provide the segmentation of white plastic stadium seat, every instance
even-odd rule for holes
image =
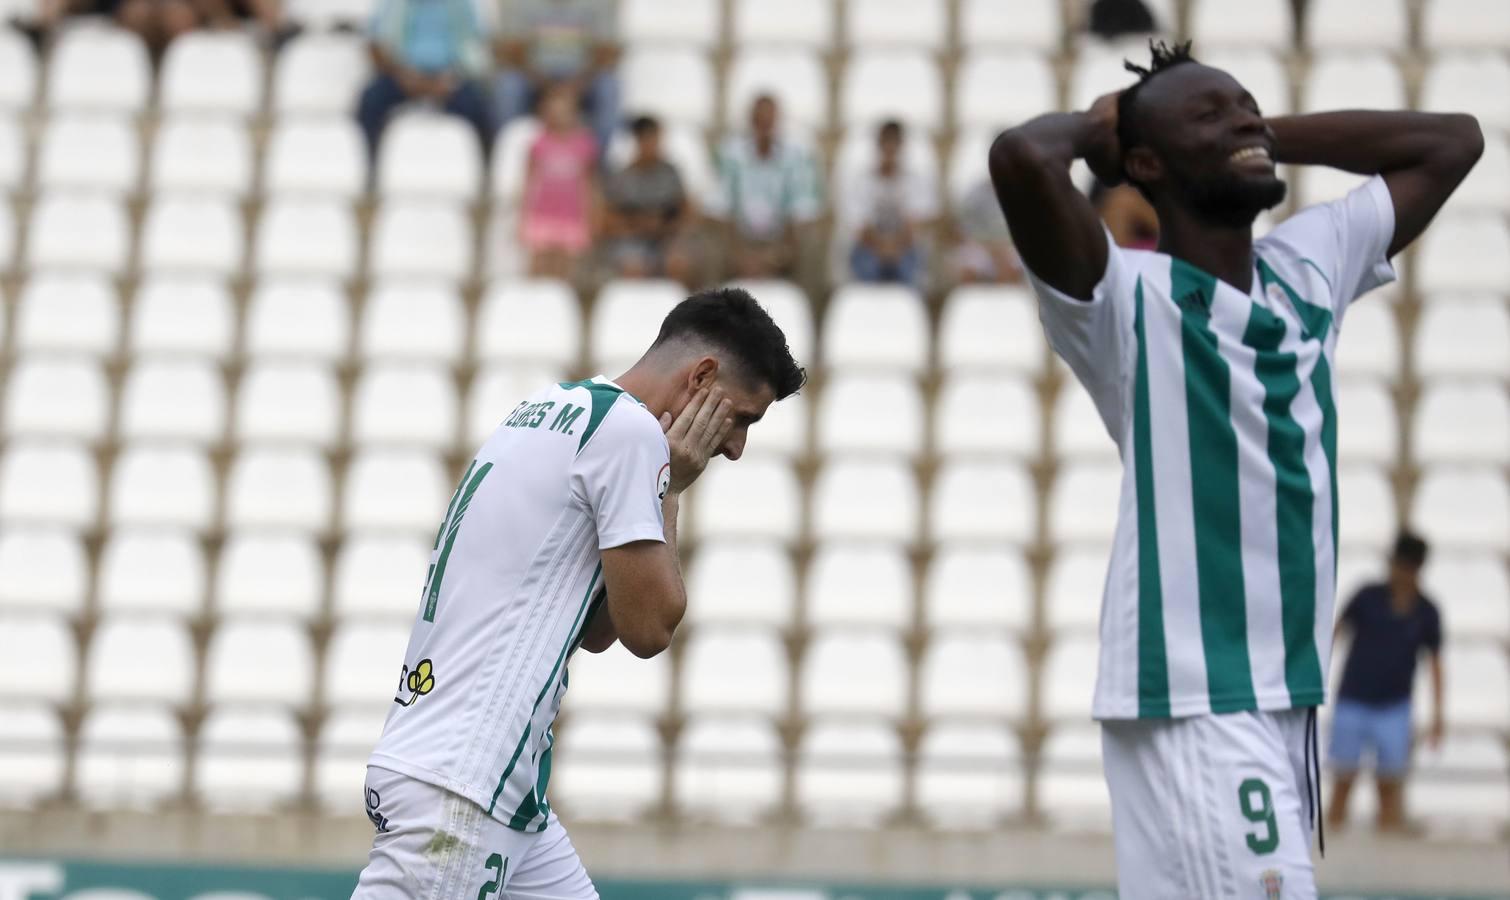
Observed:
[[[1088,392],[1077,382],[1066,381],[1062,384],[1055,401],[1052,419],[1055,455],[1062,459],[1069,458],[1108,461],[1118,458],[1117,447]]]
[[[232,708],[212,710],[201,726],[198,743],[198,764],[193,770],[193,790],[199,803],[212,812],[257,812],[275,809],[293,802],[303,786],[303,754],[297,724],[288,711],[269,709],[244,710]]]
[[[497,280],[490,285],[483,299],[476,326],[477,356],[485,362],[506,362],[512,365],[533,364],[564,368],[575,364],[581,358],[583,322],[581,305],[572,287],[563,281],[551,279]]]
[[[703,53],[693,48],[662,47],[630,49],[620,66],[623,83],[624,109],[631,114],[650,114],[669,121],[708,127],[713,121],[715,79],[710,62]]]
[[[39,68],[35,53],[25,37],[11,28],[0,32],[0,108],[22,110],[29,108],[35,100]]]
[[[53,524],[76,529],[84,529],[94,525],[99,503],[98,477],[94,461],[83,446],[74,443],[33,441],[10,441],[0,459],[0,517],[11,523],[24,522]]]
[[[169,113],[183,112],[252,115],[261,109],[264,78],[261,52],[250,34],[245,32],[196,30],[171,43],[162,61],[160,104]]]
[[[841,539],[882,540],[909,543],[917,539],[921,517],[921,506],[917,481],[912,469],[900,462],[870,461],[845,461],[824,465],[812,487],[813,536],[819,540]]]
[[[98,194],[83,195],[48,193],[33,207],[28,227],[27,262],[32,269],[76,269],[118,274],[125,269],[130,245],[130,228],[125,209],[119,202]]]
[[[355,199],[365,188],[367,177],[367,151],[356,122],[343,118],[321,118],[315,120],[283,119],[276,124],[267,141],[263,188],[268,195],[326,195],[347,200]],[[285,48],[284,55],[294,51]]]
[[[44,610],[66,615],[79,612],[83,609],[88,571],[83,545],[79,537],[63,529],[14,527],[0,533],[0,608],[15,610]]]
[[[1242,49],[1234,48],[1201,53],[1200,57],[1203,63],[1227,71],[1252,94],[1264,116],[1284,115],[1292,112],[1291,86],[1289,76],[1284,64],[1276,53],[1266,50],[1252,50]],[[1290,46],[1287,37],[1284,46]]]
[[[137,288],[131,310],[130,351],[138,355],[182,355],[212,358],[228,355],[235,330],[235,317],[231,295],[223,281],[214,278],[164,274],[147,277]]]
[[[1399,109],[1407,105],[1404,84],[1399,68],[1390,58],[1381,54],[1344,54],[1323,57],[1310,68],[1308,75],[1301,83],[1300,111],[1315,112],[1347,108]]]
[[[1049,534],[1054,541],[1109,544],[1113,536],[1121,487],[1121,466],[1113,464],[1077,464],[1061,468],[1050,490],[1048,500]]]
[[[228,526],[282,527],[313,532],[325,529],[330,521],[332,487],[328,464],[315,452],[290,449],[267,449],[242,451],[233,462],[226,478],[226,522]]]
[[[1429,386],[1418,400],[1413,421],[1413,448],[1417,460],[1428,465],[1436,463],[1470,463],[1503,464],[1510,456],[1510,400],[1502,383],[1495,381],[1446,382]]]
[[[77,641],[63,618],[46,615],[31,615],[23,616],[7,613],[0,620],[7,638],[6,652],[0,655],[0,672],[5,678],[0,693],[10,698],[65,703],[71,701],[76,682]]]
[[[816,447],[819,453],[830,455],[874,454],[913,457],[920,453],[926,431],[922,395],[915,380],[905,375],[866,375],[842,374],[826,383],[819,397],[816,413]],[[885,410],[885,415],[877,415],[876,410]]]
[[[204,452],[187,446],[139,444],[128,446],[114,461],[110,489],[110,520],[114,524],[166,526],[204,530],[212,524],[215,502],[215,476]]]
[[[148,359],[132,367],[122,385],[118,411],[120,436],[127,440],[160,439],[190,441],[201,445],[217,442],[225,433],[227,400],[225,386],[217,367],[207,361],[180,359]]]
[[[116,114],[64,113],[50,120],[42,132],[36,159],[36,185],[44,191],[72,190],[120,196],[134,191],[140,181],[142,156],[139,137],[134,125],[127,117]]]
[[[1426,591],[1440,606],[1449,631],[1454,634],[1500,641],[1510,638],[1510,604],[1504,601],[1510,597],[1510,576],[1502,559],[1487,553],[1449,551],[1433,557],[1431,569],[1426,570]],[[1498,598],[1493,602],[1488,602],[1487,598]]]
[[[1424,236],[1416,252],[1418,290],[1429,293],[1444,292],[1470,292],[1501,293],[1510,278],[1510,227],[1499,214],[1480,214],[1438,219]]]
[[[798,46],[815,49],[826,49],[834,41],[834,0],[733,0],[731,29],[734,45],[738,47],[765,45]]]
[[[1510,701],[1504,691],[1492,688],[1510,682],[1510,665],[1503,646],[1455,642],[1443,648],[1443,657],[1451,667],[1452,678],[1446,684],[1445,718],[1456,727],[1491,729],[1501,732],[1510,722]]]
[[[1065,29],[1061,4],[1053,0],[1017,0],[1009,5],[996,0],[962,0],[958,13],[958,42],[967,47],[1027,46],[1045,52],[1057,52]]]
[[[604,285],[593,303],[590,327],[590,355],[592,366],[599,372],[620,373],[641,356],[654,340],[666,315],[685,298],[685,292],[675,282],[655,280],[638,281],[614,280]]]
[[[1237,47],[1259,47],[1279,51],[1288,50],[1294,42],[1294,23],[1290,4],[1284,0],[1262,0],[1235,5],[1224,4],[1217,0],[1198,0],[1190,11],[1190,36],[1198,48]],[[1204,63],[1206,54],[1201,57]]]
[[[185,767],[183,729],[170,710],[160,706],[112,706],[92,708],[80,725],[76,783],[80,799],[86,806],[94,808],[150,810],[181,791]]]
[[[12,269],[15,258],[17,239],[17,224],[9,203],[0,203],[0,272],[8,272]]]
[[[273,107],[278,116],[303,115],[336,117],[349,115],[354,108],[370,67],[366,40],[358,34],[306,33],[295,37],[276,55],[273,79]]]
[[[0,705],[0,715],[7,725],[7,740],[0,743],[0,804],[8,808],[29,807],[48,798],[62,789],[66,762],[63,729],[57,713],[49,706],[29,699]]]
[[[364,450],[353,458],[346,475],[342,520],[347,529],[390,529],[432,532],[444,510],[450,490],[449,479],[439,459],[430,453],[392,450]]]
[[[323,280],[275,280],[260,279],[249,300],[245,338],[247,351],[254,357],[285,356],[331,361],[346,355],[350,339],[351,323],[347,299],[336,284]]]
[[[939,327],[939,366],[948,370],[967,369],[1005,369],[1034,374],[1042,370],[1047,348],[1037,316],[1036,303],[1025,288],[1005,286],[962,286],[951,292],[946,300]]]
[[[467,396],[465,442],[475,445],[482,443],[524,398],[551,384],[559,384],[567,379],[560,369],[526,367],[490,366],[474,376]]]
[[[718,43],[721,35],[721,0],[682,0],[671,8],[658,0],[620,0],[618,12],[618,37],[630,46],[645,44],[670,44],[698,46],[707,49]]]
[[[1053,631],[1068,630],[1094,634],[1098,626],[1110,548],[1106,547],[1068,548],[1056,554],[1045,578],[1044,599],[1045,624]]]
[[[191,617],[200,612],[206,595],[205,557],[196,537],[184,530],[150,528],[146,529],[113,530],[101,553],[98,577],[99,605],[103,612],[158,613]]]
[[[1040,691],[1041,713],[1045,718],[1071,721],[1089,720],[1097,670],[1098,650],[1096,638],[1088,635],[1073,637],[1061,637],[1052,644],[1041,668]]]
[[[235,439],[244,442],[299,442],[325,447],[334,443],[340,422],[340,391],[333,372],[328,367],[315,363],[262,363],[250,367],[240,379],[237,398],[235,424]]]
[[[326,703],[344,705],[350,708],[392,708],[394,693],[404,670],[404,655],[410,631],[409,623],[390,622],[378,623],[343,623],[333,634],[327,652],[327,663],[324,673],[324,698]]]
[[[324,573],[318,548],[311,539],[297,533],[255,532],[233,533],[221,548],[215,588],[216,612],[221,616],[278,616],[308,620],[318,612],[324,587]]]
[[[651,720],[618,714],[590,715],[573,718],[568,726],[564,727],[553,753],[560,765],[552,767],[549,794],[575,819],[623,824],[641,821],[661,797],[663,770],[660,759],[660,739]]]
[[[930,50],[941,49],[946,40],[948,13],[944,0],[846,0],[847,41],[850,46],[862,48],[879,47],[913,47]]]
[[[1503,477],[1497,469],[1448,467],[1440,469],[1429,469],[1417,487],[1412,516],[1423,532],[1432,536],[1433,543],[1449,547],[1504,550],[1510,542],[1510,496]]]
[[[465,203],[477,196],[482,182],[483,168],[482,153],[474,130],[459,117],[433,113],[413,113],[399,116],[385,129],[377,160],[377,187],[385,198],[404,198],[438,202]]]
[[[188,628],[177,618],[115,615],[101,620],[90,641],[86,666],[86,695],[92,700],[146,701],[178,705],[190,701],[195,674],[195,656]]]
[[[694,718],[681,733],[677,764],[673,769],[673,778],[678,807],[694,819],[737,824],[754,824],[775,808],[779,801],[784,768],[782,764],[779,738],[772,724],[759,718],[710,716]]]
[[[15,323],[15,345],[21,351],[59,351],[104,356],[116,351],[120,332],[120,302],[115,290],[105,278],[97,274],[85,273],[45,272],[30,278],[19,297]]]
[[[1505,18],[1503,6],[1496,0],[1433,0],[1424,7],[1420,28],[1422,44],[1429,49],[1466,48],[1498,50],[1510,44],[1510,19]]]
[[[1019,459],[1037,458],[1040,448],[1040,412],[1036,393],[1027,381],[1015,375],[954,375],[946,380],[934,400],[932,430],[934,452],[942,456],[1008,456]]]
[[[25,182],[27,177],[27,158],[28,154],[27,139],[19,123],[5,118],[0,118],[0,192],[7,194],[15,193]],[[4,52],[3,41],[0,41],[0,68],[4,65]],[[4,77],[3,71],[0,71],[0,78]],[[0,109],[5,108],[0,103]]]
[[[1334,386],[1337,407],[1340,412],[1338,428],[1338,454],[1340,458],[1352,461],[1391,465],[1397,461],[1399,449],[1399,425],[1395,400],[1384,387],[1376,382],[1344,379]]]
[[[313,789],[323,808],[335,814],[348,814],[356,803],[363,802],[366,761],[381,735],[387,710],[341,710],[333,713],[326,718],[320,730],[313,769]]]
[[[233,119],[225,118],[177,117],[169,120],[156,134],[151,151],[150,178],[152,189],[158,192],[202,193],[240,197],[249,193],[253,182],[253,160],[251,144],[245,126]]]
[[[289,19],[317,32],[336,29],[361,27],[369,22],[380,0],[290,0],[285,5]]]
[[[520,117],[504,125],[496,136],[490,164],[490,188],[494,201],[506,209],[519,205],[527,177],[529,155],[535,141],[542,131],[541,123],[534,117]]]
[[[821,352],[824,365],[832,369],[884,369],[892,371],[920,372],[927,366],[929,331],[923,299],[906,287],[851,284],[839,288],[832,297],[825,316]]]
[[[1136,81],[1136,77],[1125,68],[1126,51],[1110,46],[1090,45],[1083,48],[1077,56],[1069,77],[1069,108],[1080,110],[1087,109],[1099,97],[1109,92],[1125,89]]]
[[[687,594],[698,599],[687,607],[688,622],[695,624],[721,624],[786,627],[792,623],[796,608],[797,576],[789,551],[775,542],[735,540],[701,542],[687,567]]]
[[[1027,670],[1020,647],[1015,640],[1002,635],[943,633],[930,640],[919,666],[919,713],[925,718],[956,716],[987,717],[1001,719],[1022,717],[1027,711]]]
[[[459,292],[442,283],[395,281],[380,284],[367,296],[359,336],[359,353],[369,360],[402,360],[447,363],[459,360],[463,352],[465,317]]]
[[[947,543],[977,541],[1029,543],[1037,533],[1035,525],[1036,492],[1029,473],[1018,464],[977,461],[951,461],[937,472],[930,495],[929,510],[929,537],[936,542]]]
[[[568,691],[571,710],[621,711],[654,716],[662,714],[669,708],[671,685],[671,665],[665,654],[646,660],[637,658],[621,645],[617,644],[602,653],[577,653],[572,656],[569,668],[570,684]]]
[[[1462,212],[1489,211],[1510,212],[1510,140],[1504,136],[1491,133],[1485,135],[1485,144],[1483,154],[1468,176],[1449,200],[1445,208],[1454,214]]]
[[[712,466],[700,480],[699,491],[693,493],[691,509],[691,529],[696,538],[725,537],[763,538],[790,543],[797,538],[801,526],[802,497],[796,475],[787,463],[767,458],[741,461],[738,466]]]
[[[308,702],[313,686],[313,648],[303,627],[293,621],[273,619],[263,620],[239,619],[221,623],[212,634],[205,656],[205,697],[211,703],[257,703],[302,707]]]
[[[780,120],[796,130],[807,131],[826,127],[830,116],[827,78],[820,57],[811,50],[795,47],[769,47],[743,50],[731,62],[725,86],[724,123],[727,127],[741,129],[746,128],[753,102],[758,96],[768,95],[777,101]]]
[[[333,201],[274,197],[263,210],[257,225],[254,264],[259,276],[280,275],[320,276],[345,279],[355,274],[358,255],[356,224],[349,209]]]
[[[1058,727],[1051,732],[1042,747],[1039,786],[1042,808],[1050,815],[1053,826],[1066,831],[1082,831],[1109,832],[1111,827],[1111,806],[1102,765],[1100,728],[1087,724]]]
[[[87,357],[28,356],[18,361],[11,370],[5,389],[5,423],[8,434],[20,436],[68,438],[83,441],[96,441],[104,436],[111,402],[104,372],[101,366]]]
[[[472,228],[463,210],[451,204],[422,202],[396,201],[386,203],[377,214],[369,247],[369,272],[378,279],[397,277],[458,281],[470,276],[473,264]]]
[[[1510,817],[1510,786],[1507,782],[1505,746],[1500,736],[1453,731],[1448,733],[1440,748],[1417,753],[1411,779],[1407,804],[1412,816],[1425,820],[1426,827],[1433,836],[1493,841],[1501,833]]]
[[[134,33],[121,28],[89,26],[63,29],[51,51],[46,104],[52,110],[88,109],[136,114],[146,106],[152,79],[148,52],[142,40]]]
[[[1027,564],[1021,552],[995,547],[944,547],[936,553],[926,575],[923,588],[924,620],[928,627],[936,629],[948,628],[998,630],[1026,630],[1032,622],[1032,596]]]
[[[365,368],[355,384],[352,400],[352,440],[360,444],[414,446],[443,451],[454,443],[460,406],[449,372],[433,365],[375,364]]]
[[[1346,547],[1383,548],[1393,539],[1397,522],[1395,492],[1384,473],[1374,466],[1349,464],[1345,461],[1338,467],[1337,478],[1340,512],[1337,537],[1339,544]]]
[[[857,715],[878,716],[894,720],[904,713],[907,693],[908,667],[903,646],[897,637],[881,632],[821,632],[807,646],[799,681],[799,702],[804,715],[815,717]],[[857,678],[856,673],[865,673],[864,678]]]
[[[943,126],[945,103],[942,80],[938,67],[932,58],[922,51],[892,50],[860,51],[853,54],[841,77],[839,93],[840,121],[846,127],[873,127],[888,119],[898,119],[921,130],[935,132]]]
[[[239,210],[228,200],[182,197],[156,200],[149,208],[142,229],[141,267],[150,272],[174,271],[198,273],[228,277],[237,274],[242,267],[245,248],[245,237]]]
[[[886,544],[868,543],[841,543],[821,545],[807,566],[805,622],[813,628],[861,627],[900,630],[910,626],[913,616],[912,567],[902,548]]]
[[[874,827],[898,810],[902,804],[903,776],[902,748],[896,733],[890,726],[877,723],[819,723],[808,728],[798,748],[795,775],[796,802],[805,821],[822,826]]]
[[[404,621],[412,619],[430,560],[432,540],[416,535],[358,535],[348,536],[342,543],[335,560],[332,599],[335,614],[342,617],[351,616],[372,620],[385,616]]]
[[[751,433],[744,450],[745,456],[760,456],[769,455],[790,460],[806,456],[809,448],[811,412],[807,395],[799,392],[769,406],[765,415]],[[803,357],[796,357],[800,362]]]
[[[1005,818],[1021,811],[1024,800],[1024,786],[1017,739],[1010,730],[998,724],[943,723],[934,725],[924,733],[919,749],[916,775],[918,796],[929,798],[921,809],[932,827],[942,829],[978,828],[987,829],[1000,825]]]
[[[1342,378],[1370,377],[1393,383],[1400,378],[1402,365],[1402,347],[1394,309],[1388,303],[1351,303],[1346,314],[1345,325],[1346,334],[1338,338],[1336,372]]]
[[[1466,112],[1476,116],[1485,130],[1503,131],[1510,127],[1510,61],[1501,53],[1445,54],[1434,61],[1422,77],[1419,108],[1433,112]]]
[[[1366,48],[1403,49],[1408,40],[1409,20],[1405,0],[1377,0],[1364,8],[1348,0],[1311,0],[1306,7],[1305,31],[1307,43],[1313,49]]]
[[[775,634],[761,630],[700,629],[689,638],[684,650],[681,670],[683,711],[692,714],[707,712],[746,712],[777,716],[785,710],[791,673],[785,650]]]
[[[1045,58],[1035,53],[1000,54],[977,51],[966,58],[957,75],[954,90],[954,120],[956,127],[998,129],[1020,123],[1057,106],[1058,88],[1053,70]],[[986,155],[983,151],[973,160],[978,174],[983,174]],[[1010,84],[1011,90],[1002,89]]]

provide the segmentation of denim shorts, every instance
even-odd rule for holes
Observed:
[[[1386,778],[1402,776],[1408,768],[1412,736],[1411,703],[1409,699],[1381,706],[1340,699],[1335,705],[1329,756],[1332,769],[1342,772],[1358,771],[1365,753],[1372,753],[1376,774]]]

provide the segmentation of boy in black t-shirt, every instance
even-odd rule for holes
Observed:
[[[1337,631],[1349,630],[1354,635],[1335,706],[1330,756],[1336,779],[1329,817],[1334,828],[1344,823],[1350,792],[1365,750],[1372,750],[1379,796],[1378,826],[1381,831],[1399,830],[1403,825],[1403,780],[1409,765],[1412,726],[1411,695],[1417,658],[1423,649],[1429,652],[1433,691],[1433,715],[1429,738],[1435,746],[1443,733],[1441,648],[1442,628],[1438,607],[1420,592],[1419,576],[1427,554],[1427,544],[1414,534],[1403,533],[1398,537],[1390,562],[1388,582],[1362,587],[1344,610]]]

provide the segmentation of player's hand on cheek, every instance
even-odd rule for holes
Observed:
[[[675,419],[668,423],[669,413],[662,415],[661,422],[666,431],[670,452],[671,476],[669,491],[680,494],[699,477],[732,428],[731,401],[725,397],[722,387],[715,385],[698,391]]]

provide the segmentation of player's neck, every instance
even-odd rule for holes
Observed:
[[[1197,217],[1185,210],[1159,209],[1160,233],[1158,251],[1179,259],[1208,273],[1245,293],[1251,290],[1253,275],[1253,245],[1251,225],[1242,226],[1215,224]]]
[[[663,396],[664,390],[659,383],[665,379],[656,379],[643,369],[641,364],[637,364],[613,380],[619,387],[646,406],[651,413],[658,417],[669,408],[669,398]]]

